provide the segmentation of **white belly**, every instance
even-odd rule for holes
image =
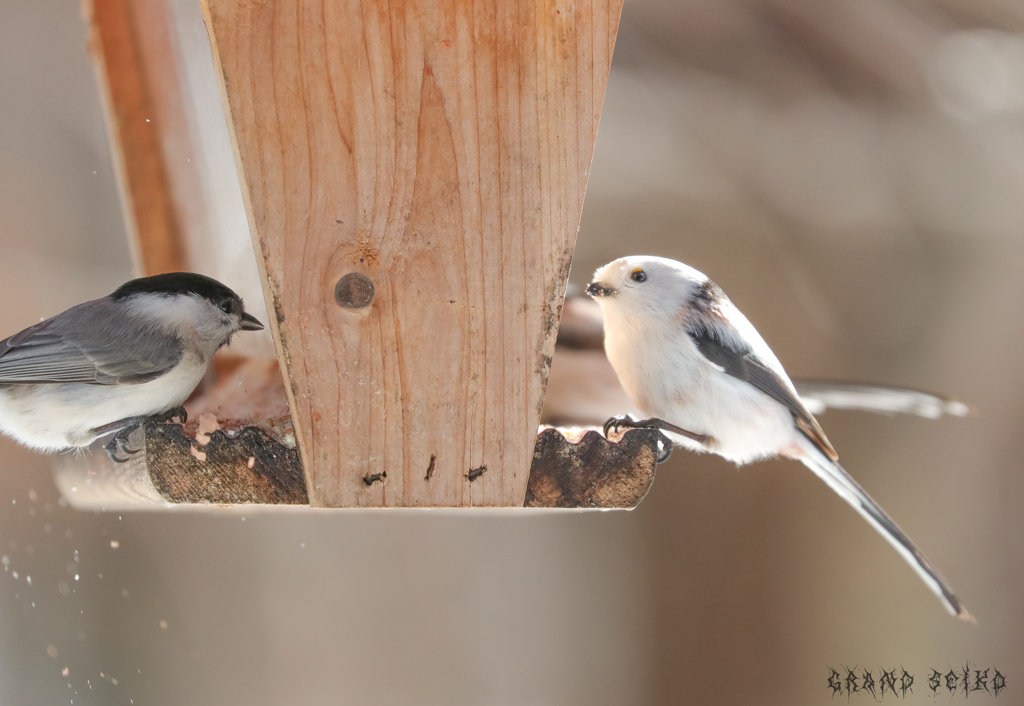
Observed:
[[[44,451],[55,451],[70,447],[86,446],[98,437],[92,429],[130,417],[147,416],[167,410],[183,403],[202,379],[207,367],[206,363],[187,355],[183,362],[156,380],[136,385],[96,385],[72,384],[10,385],[0,388],[0,431],[27,446]]]
[[[609,358],[630,398],[648,416],[658,418],[695,433],[711,436],[714,441],[706,446],[687,438],[670,434],[674,442],[691,450],[717,453],[738,465],[781,454],[793,443],[796,431],[790,410],[747,383],[721,372],[696,353],[692,355],[653,356],[649,350],[690,344],[682,339],[653,346],[633,345],[630,341],[609,343],[606,347]]]

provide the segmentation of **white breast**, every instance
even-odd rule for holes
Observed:
[[[194,353],[186,353],[181,363],[156,380],[136,385],[102,385],[60,384],[9,386],[0,390],[0,431],[28,446],[43,451],[57,451],[65,448],[89,445],[96,437],[92,429],[131,417],[152,415],[182,404],[200,382],[207,369],[207,362]]]
[[[673,441],[693,450],[713,452],[739,464],[777,455],[790,444],[796,432],[791,414],[785,407],[747,383],[725,373],[703,358],[682,327],[652,327],[641,330],[635,321],[616,320],[616,314],[606,308],[607,324],[606,353],[628,395],[646,415],[659,418],[693,432],[712,436],[715,442],[707,448],[688,438],[672,435]]]

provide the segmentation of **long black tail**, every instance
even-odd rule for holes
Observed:
[[[893,546],[916,572],[952,615],[971,622],[976,622],[973,616],[969,613],[948,583],[910,539],[888,515],[840,465],[825,456],[809,439],[804,445],[805,454],[799,459],[831,488],[854,508]]]

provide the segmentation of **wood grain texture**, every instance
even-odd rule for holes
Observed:
[[[61,455],[55,459],[55,477],[63,495],[78,509],[121,509],[182,506],[205,507],[237,505],[290,506],[308,504],[305,476],[298,454],[284,386],[276,360],[249,358],[224,358],[218,361],[218,383],[186,403],[188,423],[148,423],[131,435],[130,446],[142,450],[122,464],[112,463],[102,449],[107,440],[101,438],[87,455]],[[610,441],[593,428],[557,429],[546,428],[536,437],[524,506],[532,508],[597,509],[632,509],[644,498],[654,480],[660,436],[656,430],[632,429]],[[361,491],[369,495],[395,481],[392,473],[377,471],[361,478]],[[491,470],[477,467],[473,481],[481,482]],[[433,474],[429,462],[424,476]]]
[[[229,285],[245,299],[248,309],[265,322],[263,292],[204,22],[198,0],[85,0],[86,19],[90,30],[90,45],[107,111],[111,150],[117,173],[136,276],[183,270],[203,273]],[[233,351],[268,358],[277,355],[269,330],[237,338]]]
[[[136,273],[153,274],[184,269],[184,258],[178,222],[171,198],[167,172],[157,126],[152,121],[156,114],[152,84],[159,73],[165,78],[174,65],[146,64],[144,53],[147,42],[141,38],[137,3],[132,0],[83,0],[83,10],[89,29],[89,48],[96,67],[107,118],[109,137]],[[152,51],[166,50],[167,38],[162,26],[151,27],[149,46]]]
[[[204,0],[204,6],[250,218],[279,354],[287,369],[290,403],[313,506],[519,506],[523,504],[554,340],[594,146],[622,0],[425,0],[316,2],[303,0]],[[360,271],[374,282],[376,297],[367,309],[343,309],[334,302],[334,287],[342,275]],[[366,490],[362,477],[387,470],[387,481]],[[470,481],[470,469],[487,469]]]
[[[654,482],[659,450],[659,434],[657,430],[637,429],[626,431],[616,443],[607,439],[597,430],[587,430],[573,434],[545,428],[537,438],[524,507],[613,509],[633,509],[644,499]]]
[[[211,433],[203,444],[197,438],[194,422],[184,426],[176,423],[147,423],[132,435],[131,444],[141,450],[122,464],[112,463],[97,443],[91,454],[79,457],[67,455],[55,459],[55,479],[63,495],[78,510],[170,509],[183,506],[215,508],[234,506],[299,506],[308,504],[304,475],[297,452],[262,430],[247,423]],[[648,493],[655,478],[659,439],[657,430],[627,430],[616,442],[605,439],[598,430],[560,430],[548,428],[538,434],[524,504],[526,508],[625,510],[634,509]],[[362,478],[364,492],[371,493],[376,487],[391,482],[391,476],[384,472]],[[486,476],[485,470],[472,482],[478,482]]]

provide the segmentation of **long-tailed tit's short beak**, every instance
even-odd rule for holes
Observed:
[[[261,330],[265,327],[258,320],[247,312],[243,312],[241,318],[241,324],[240,329],[244,331],[256,331]]]
[[[589,284],[586,290],[587,294],[593,297],[598,297],[611,296],[616,293],[614,289],[605,286],[597,282]]]

